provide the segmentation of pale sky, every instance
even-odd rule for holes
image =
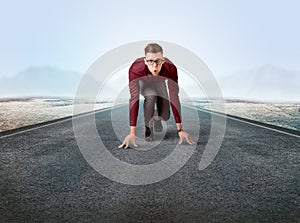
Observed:
[[[34,0],[20,1],[14,0],[6,1],[2,0],[0,10],[0,25],[1,29],[0,42],[0,77],[13,75],[21,70],[34,66],[52,66],[84,73],[95,60],[106,52],[121,45],[131,42],[150,39],[172,42],[180,45],[194,52],[207,64],[217,78],[228,75],[243,69],[249,69],[266,64],[272,64],[291,70],[300,70],[300,33],[299,29],[300,13],[299,15],[300,1],[294,0],[241,0],[183,1],[111,1],[91,0],[87,1],[55,0],[44,1]]]

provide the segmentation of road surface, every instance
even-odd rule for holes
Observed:
[[[0,136],[0,153],[1,157],[0,170],[1,183],[0,188],[1,195],[0,210],[1,222],[300,222],[300,147],[299,132],[264,125],[256,122],[250,123],[244,120],[228,118],[223,142],[213,162],[205,170],[199,170],[199,164],[209,138],[211,127],[211,113],[204,111],[183,107],[184,128],[190,132],[194,139],[199,138],[193,154],[186,164],[175,174],[159,182],[145,185],[130,185],[116,182],[102,175],[89,165],[80,151],[75,138],[71,118],[3,133]],[[154,163],[169,155],[177,144],[178,138],[173,119],[168,121],[168,129],[162,140],[148,144],[142,140],[143,136],[142,118],[139,118],[138,135],[139,148],[126,150],[117,148],[120,143],[120,138],[128,132],[128,107],[120,107],[76,117],[83,120],[90,115],[95,116],[97,130],[108,151],[114,156],[123,161],[139,165]],[[198,122],[189,118],[189,113],[196,113],[200,121],[200,132],[192,126]],[[189,149],[189,145],[183,144],[182,149]],[[88,132],[81,137],[89,137]]]

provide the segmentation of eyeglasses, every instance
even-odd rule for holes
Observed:
[[[161,63],[165,60],[163,59],[157,59],[155,60],[146,60],[147,64],[149,65],[153,65],[155,63],[158,65],[163,64]]]

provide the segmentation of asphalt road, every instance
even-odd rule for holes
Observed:
[[[211,113],[184,107],[183,112],[184,127],[197,141],[197,146],[182,145],[178,148],[189,152],[192,151],[192,155],[182,167],[172,175],[158,182],[144,185],[133,185],[120,183],[102,175],[87,162],[76,142],[71,117],[56,122],[38,125],[0,134],[0,152],[1,156],[0,171],[1,184],[0,182],[0,222],[300,222],[300,147],[299,132],[263,125],[259,123],[250,123],[237,119],[227,119],[226,130],[222,144],[215,158],[209,166],[203,170],[199,170],[199,163],[208,142],[211,130]],[[84,120],[90,117],[95,117],[97,134],[108,152],[119,160],[136,165],[145,165],[158,162],[169,156],[177,145],[178,138],[173,119],[169,120],[166,133],[157,137],[157,141],[149,143],[143,141],[142,117],[138,122],[138,141],[139,147],[126,150],[117,148],[121,138],[128,133],[128,111],[126,106],[77,117],[85,130],[75,136],[86,140],[87,145],[93,146],[93,128],[88,128],[89,122]],[[168,167],[162,166],[158,175],[168,171]],[[106,162],[108,169],[113,166]],[[195,113],[199,121],[194,118]],[[134,172],[128,174],[135,176]]]

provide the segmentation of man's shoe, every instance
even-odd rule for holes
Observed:
[[[162,132],[163,130],[163,126],[161,120],[154,120],[154,130],[157,132]]]
[[[146,126],[145,127],[145,140],[149,142],[149,141],[153,141],[154,140],[153,133],[153,128],[151,132],[151,128],[150,128]]]

